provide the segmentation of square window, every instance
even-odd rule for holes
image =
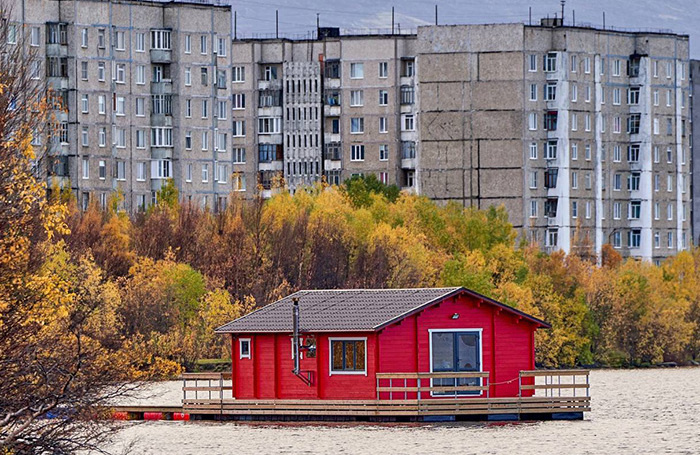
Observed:
[[[251,359],[251,339],[245,338],[246,339],[243,338],[239,339],[239,353],[240,359]]]

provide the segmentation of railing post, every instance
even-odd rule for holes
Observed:
[[[379,389],[380,385],[380,380],[379,376],[376,376],[376,385],[377,391],[376,389],[377,396],[377,400],[381,399],[380,398],[380,393]]]
[[[407,400],[407,379],[408,378],[404,377],[404,400]]]
[[[518,392],[518,396],[521,397],[522,397],[522,371],[519,372],[518,381],[518,388],[519,388]]]
[[[417,376],[417,401],[419,402],[421,398],[421,381],[420,372]]]

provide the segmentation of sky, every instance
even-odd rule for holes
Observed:
[[[395,6],[395,23],[402,29],[409,29],[435,22],[435,5],[438,4],[438,20],[440,24],[492,23],[527,22],[531,6],[533,23],[537,23],[540,18],[560,14],[561,6],[558,0],[429,0],[405,0],[390,2],[374,0],[230,0],[237,15],[237,37],[272,37],[275,33],[275,10],[279,10],[279,22],[280,34],[293,37],[301,37],[316,29],[317,12],[321,26],[338,27],[345,29],[391,29],[391,5]],[[691,35],[691,58],[700,59],[700,27],[693,27],[693,22],[700,20],[700,0],[567,0],[565,8],[566,23],[571,23],[575,14],[576,24],[602,26],[604,11],[606,26],[634,30],[662,30]]]

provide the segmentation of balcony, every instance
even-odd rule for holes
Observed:
[[[263,79],[258,81],[258,90],[282,90],[282,81],[278,79],[266,80]]]
[[[151,82],[151,94],[155,95],[173,94],[173,85],[171,79],[162,79],[161,81],[155,82]]]
[[[173,118],[171,114],[151,113],[151,126],[156,127],[173,127]]]
[[[341,114],[341,106],[339,105],[324,105],[324,116],[327,117],[339,117]]]
[[[151,49],[150,54],[151,62],[161,64],[168,64],[172,62],[172,51],[169,49]]]

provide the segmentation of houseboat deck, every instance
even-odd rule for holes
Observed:
[[[183,374],[183,412],[195,418],[211,418],[231,420],[330,420],[387,421],[482,420],[525,420],[582,419],[584,412],[590,411],[589,370],[538,370],[534,371],[521,371],[519,377],[507,382],[518,380],[520,396],[504,398],[489,397],[490,391],[499,384],[489,383],[489,372],[449,373],[377,373],[377,399],[370,400],[278,399],[238,399],[231,397],[231,374],[225,373]],[[456,378],[452,387],[433,386],[434,379]]]

